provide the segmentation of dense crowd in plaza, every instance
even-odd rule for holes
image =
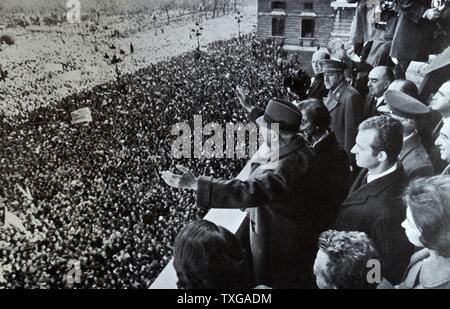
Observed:
[[[8,217],[0,235],[0,286],[11,288],[148,288],[172,256],[180,288],[329,288],[333,289],[414,288],[449,288],[450,284],[450,175],[450,33],[443,28],[450,20],[450,7],[445,2],[439,6],[428,0],[369,1],[358,1],[350,42],[332,37],[326,47],[313,52],[311,62],[313,76],[308,76],[305,60],[286,53],[279,42],[250,35],[212,43],[207,46],[142,68],[130,75],[111,66],[115,78],[88,90],[78,91],[51,104],[19,105],[19,115],[0,114],[0,202]],[[225,128],[226,123],[257,123],[262,143],[256,156],[247,159],[202,157],[175,159],[173,145],[180,133],[173,127],[178,123],[188,124],[195,136],[195,120],[199,115],[203,124],[216,123]],[[245,232],[237,235],[202,219],[208,210],[217,208],[239,209],[247,212]],[[40,94],[55,91],[62,85],[52,83],[48,89],[27,81],[25,71],[10,82],[4,71],[2,90],[6,104],[16,104],[22,92]],[[424,62],[425,70],[421,82],[406,79],[413,61]],[[118,48],[106,42],[108,57],[103,52],[95,53],[92,63],[109,60]],[[73,265],[80,263],[79,276],[73,283]],[[134,48],[128,45],[119,55],[132,55]],[[380,21],[367,18],[378,11],[382,12]],[[198,141],[193,137],[186,144],[198,149]],[[22,68],[39,71],[31,61]],[[80,109],[87,107],[91,113],[83,116]],[[240,178],[235,178],[247,164]],[[123,61],[124,66],[137,63]]]
[[[172,190],[161,183],[159,171],[173,167],[177,162],[187,165],[198,173],[227,177],[236,175],[242,167],[242,161],[211,159],[174,160],[171,155],[171,146],[176,137],[171,134],[172,125],[179,122],[193,123],[193,115],[201,115],[204,124],[215,121],[236,122],[243,120],[245,115],[238,107],[233,91],[233,85],[242,84],[242,75],[248,82],[244,85],[256,94],[255,99],[262,102],[273,96],[280,79],[276,69],[264,56],[272,47],[264,44],[258,51],[252,51],[252,37],[244,37],[241,41],[217,42],[210,46],[211,53],[202,53],[200,57],[194,52],[163,62],[122,78],[123,88],[113,82],[67,98],[58,103],[56,108],[41,108],[31,113],[27,122],[20,125],[2,123],[1,139],[2,159],[1,195],[8,210],[15,212],[24,220],[24,225],[33,235],[33,242],[28,242],[26,236],[11,228],[0,236],[1,259],[8,287],[66,287],[65,276],[69,259],[80,260],[84,278],[79,287],[147,287],[158,274],[171,256],[171,245],[178,230],[186,223],[205,214],[194,209],[195,196]],[[70,112],[89,105],[93,115],[93,122],[85,125],[71,125]],[[30,189],[34,201],[30,201],[18,193],[17,184]]]

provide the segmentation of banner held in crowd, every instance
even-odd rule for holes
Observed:
[[[24,190],[18,183],[17,186],[19,190],[24,196],[27,199],[31,201],[33,200],[33,198],[29,189],[27,185],[26,190]]]
[[[71,113],[72,119],[72,124],[84,123],[86,122],[87,123],[92,122],[92,117],[90,109],[86,107],[87,108],[82,108],[75,111]]]

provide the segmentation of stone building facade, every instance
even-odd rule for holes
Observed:
[[[329,0],[258,0],[258,28],[257,35],[261,38],[271,38],[279,42],[283,42],[287,46],[295,47],[302,50],[314,50],[325,47],[328,41],[333,38],[338,37],[349,39],[350,37],[351,24],[355,13],[356,4],[350,4],[345,0],[339,0],[337,1]]]

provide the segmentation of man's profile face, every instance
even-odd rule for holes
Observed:
[[[330,90],[335,88],[343,81],[344,77],[343,73],[339,72],[335,72],[329,73],[325,72],[327,73],[324,73],[324,81],[326,89]]]
[[[450,112],[450,82],[447,82],[442,85],[438,91],[433,97],[430,106],[432,110],[440,112]]]
[[[304,110],[301,111],[302,115],[302,119],[301,123],[300,130],[305,136],[308,136],[314,132],[314,127],[308,113]]]
[[[373,129],[368,130],[360,130],[357,136],[355,146],[352,148],[351,153],[355,154],[357,166],[368,169],[372,169],[378,167],[380,163],[378,159],[378,155],[374,155],[373,147],[371,146],[377,135],[377,131]]]
[[[383,71],[378,68],[374,68],[370,73],[368,78],[369,78],[368,84],[369,94],[377,98],[378,98],[382,97],[388,88],[388,87],[390,83],[389,82],[384,75]]]
[[[323,67],[320,63],[321,61],[325,59],[326,54],[323,52],[317,52],[313,54],[312,58],[312,62],[311,62],[313,70],[315,75],[322,73]]]
[[[412,215],[411,208],[407,207],[406,215],[406,219],[402,222],[401,226],[405,229],[405,233],[410,243],[417,247],[423,247],[423,245],[420,240],[421,234],[420,230],[419,229],[415,223]]]
[[[447,121],[442,128],[439,136],[435,143],[438,148],[439,148],[441,156],[442,159],[450,163],[450,121]]]

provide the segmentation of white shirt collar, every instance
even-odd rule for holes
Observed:
[[[367,183],[370,183],[378,179],[388,175],[394,172],[398,169],[398,163],[397,163],[389,169],[384,172],[380,174],[375,175],[371,175],[370,172],[367,176]]]
[[[385,99],[384,94],[383,96],[376,98],[377,104],[377,106],[382,103]]]
[[[416,135],[417,131],[415,129],[415,131],[403,139],[403,142],[405,142],[410,139]]]

